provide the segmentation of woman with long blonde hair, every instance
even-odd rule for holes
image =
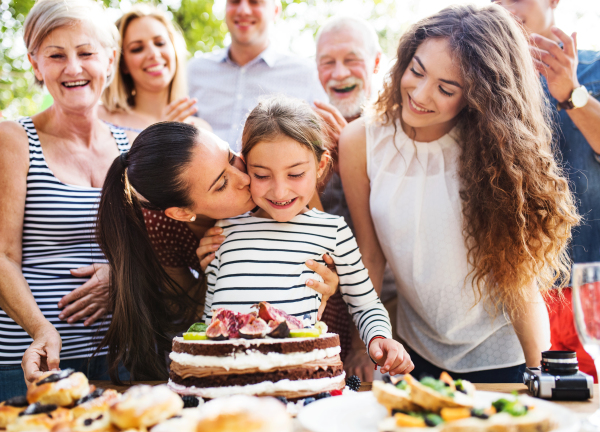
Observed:
[[[125,130],[131,140],[145,128],[159,121],[185,121],[210,130],[210,126],[204,121],[192,116],[197,110],[194,106],[197,101],[187,97],[186,74],[185,62],[187,53],[184,40],[180,32],[162,11],[151,5],[136,5],[116,22],[121,41],[121,47],[116,66],[117,73],[113,81],[103,94],[99,115],[104,120]]]
[[[554,285],[568,280],[569,266],[566,250],[572,227],[580,222],[567,181],[553,156],[547,104],[531,58],[525,34],[507,12],[498,6],[452,6],[413,25],[400,39],[397,59],[370,116],[351,123],[340,137],[340,168],[345,191],[355,225],[357,240],[375,286],[379,288],[386,260],[394,272],[398,293],[397,335],[410,347],[416,376],[425,373],[436,375],[442,369],[475,382],[516,382],[522,380],[523,365],[539,366],[542,352],[550,347],[549,322],[542,294]]]

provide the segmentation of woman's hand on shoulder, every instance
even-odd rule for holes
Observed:
[[[225,236],[222,235],[223,231],[222,227],[212,227],[205,232],[203,237],[200,241],[200,244],[196,251],[202,271],[206,271],[206,269],[210,263],[215,257],[215,252],[225,240]]]

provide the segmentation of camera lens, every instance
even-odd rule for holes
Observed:
[[[542,354],[542,361],[541,365],[544,372],[554,375],[572,375],[578,373],[578,360],[575,352],[571,351],[544,351]]]

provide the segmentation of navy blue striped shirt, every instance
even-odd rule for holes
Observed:
[[[101,188],[84,187],[65,184],[56,178],[46,163],[35,127],[31,119],[27,117],[18,120],[27,133],[29,144],[29,165],[22,242],[22,272],[42,313],[57,329],[62,339],[61,359],[85,358],[96,349],[109,324],[108,320],[85,327],[81,321],[70,324],[57,318],[60,312],[57,306],[58,300],[87,281],[87,277],[78,278],[71,275],[69,270],[95,263],[106,263],[106,259],[95,241],[95,223]],[[20,364],[24,353],[32,341],[31,337],[0,308],[0,365]],[[122,130],[110,128],[120,152],[125,152],[130,147],[127,138]]]
[[[326,253],[333,257],[340,280],[340,290],[363,340],[366,344],[375,336],[392,337],[389,315],[377,296],[362,260],[355,238],[342,217],[327,214],[313,209],[286,222],[278,222],[271,219],[253,217],[250,213],[233,218],[218,221],[216,225],[223,228],[226,239],[217,251],[206,272],[208,286],[205,309],[205,321],[210,321],[213,310],[220,308],[246,313],[252,311],[251,306],[261,301],[266,301],[290,314],[301,318],[306,314],[310,315],[312,324],[316,321],[316,314],[321,301],[320,294],[305,285],[307,278],[322,281],[320,276],[309,269],[304,262],[309,259],[323,263],[322,255]]]

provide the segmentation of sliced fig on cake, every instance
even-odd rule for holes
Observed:
[[[303,328],[303,324],[301,320],[295,317],[288,314],[281,310],[274,307],[267,302],[261,302],[258,304],[252,306],[258,308],[258,315],[266,322],[275,321],[279,323],[283,322],[287,322],[289,329],[299,329]]]
[[[264,337],[265,333],[269,332],[269,327],[263,319],[252,316],[251,320],[239,330],[239,336],[246,339],[252,339]]]
[[[220,308],[213,314],[212,322],[218,319],[224,324],[227,329],[227,332],[230,338],[239,338],[240,318],[243,314],[233,312],[233,311]]]
[[[209,339],[214,340],[224,340],[229,338],[229,333],[227,327],[224,322],[219,319],[213,319],[206,331],[206,335]]]
[[[272,320],[269,324],[269,332],[266,334],[270,337],[275,338],[286,338],[290,336],[290,330],[286,320],[280,323],[276,321]]]

